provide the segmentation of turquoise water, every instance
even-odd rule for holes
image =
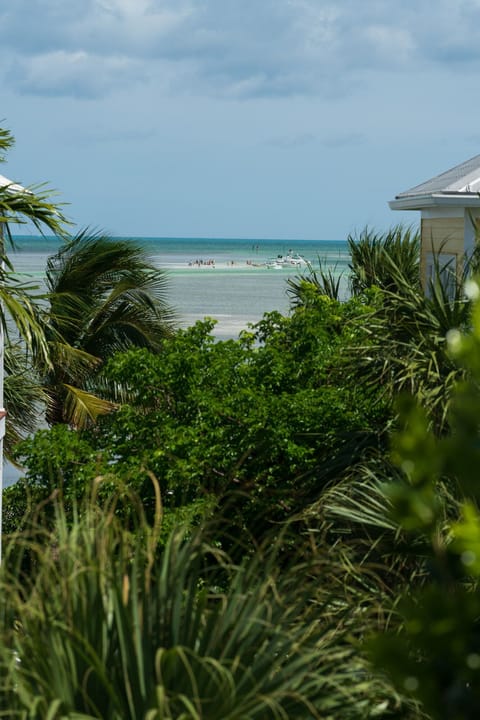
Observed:
[[[228,239],[191,238],[161,238],[135,237],[130,239],[143,245],[154,261],[161,266],[177,271],[189,272],[196,268],[195,260],[214,260],[217,270],[231,270],[239,272],[254,267],[261,269],[262,264],[279,255],[285,255],[290,252],[297,253],[310,262],[315,262],[320,258],[325,262],[346,266],[349,258],[348,247],[346,241],[324,240]],[[56,251],[61,245],[61,241],[54,237],[15,236],[15,249],[12,254],[15,266],[27,268],[34,273],[42,272],[45,258]]]
[[[250,323],[257,322],[265,312],[276,310],[287,314],[289,307],[286,280],[302,273],[302,268],[292,266],[280,269],[269,269],[265,263],[279,255],[298,254],[317,267],[319,259],[337,274],[344,273],[345,279],[349,260],[348,246],[345,241],[325,240],[227,239],[193,238],[138,238],[131,238],[144,246],[155,265],[167,271],[170,285],[169,294],[171,303],[177,311],[180,325],[187,326],[207,316],[217,319],[215,334],[219,340],[234,337]],[[55,252],[62,244],[58,239],[27,236],[15,237],[16,250],[9,254],[16,270],[35,280],[41,281],[45,271],[47,257]]]

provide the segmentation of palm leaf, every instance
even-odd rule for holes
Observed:
[[[57,341],[50,341],[49,354],[52,364],[55,370],[54,375],[64,377],[79,377],[83,379],[88,378],[101,364],[101,359],[90,354],[82,349],[77,348],[67,343],[57,339]]]
[[[17,285],[9,285],[0,283],[0,304],[1,308],[0,317],[3,327],[3,331],[6,337],[13,332],[19,335],[24,342],[28,352],[46,366],[50,366],[48,346],[41,318],[41,309],[33,297],[29,293],[27,288],[23,288]]]
[[[38,377],[25,355],[24,348],[18,344],[6,343],[4,350],[4,399],[7,412],[6,435],[4,441],[4,453],[11,462],[14,447],[19,441],[37,429],[43,414],[43,410],[47,402],[47,398],[42,388]]]
[[[74,427],[79,428],[84,428],[90,423],[95,423],[99,415],[108,414],[118,407],[115,403],[100,398],[93,394],[65,383],[66,394],[64,404],[64,411],[69,423]]]
[[[39,232],[43,234],[46,228],[56,235],[63,235],[65,231],[65,225],[70,223],[60,209],[60,204],[52,201],[54,194],[45,184],[33,185],[23,191],[19,192],[16,186],[7,185],[0,188],[0,223],[7,223],[7,237],[11,238],[9,226],[12,224],[17,225],[31,224]]]

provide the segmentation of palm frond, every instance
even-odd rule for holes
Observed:
[[[11,462],[13,449],[18,442],[29,434],[38,429],[47,402],[47,398],[41,386],[40,380],[28,359],[22,346],[18,344],[7,343],[4,348],[4,401],[7,412],[6,435],[4,441],[4,453]]]
[[[351,361],[361,368],[366,382],[376,387],[383,387],[387,395],[392,398],[403,392],[416,395],[429,411],[437,430],[442,431],[446,428],[449,404],[456,383],[463,377],[464,371],[456,364],[448,350],[446,339],[449,331],[467,329],[470,323],[471,304],[464,294],[463,279],[452,276],[449,288],[442,282],[441,269],[437,263],[428,294],[411,285],[401,274],[392,275],[395,279],[395,290],[384,289],[378,297],[375,312],[365,320],[364,334],[368,341],[363,348],[355,348]]]
[[[28,351],[46,366],[50,365],[48,346],[41,318],[41,309],[34,298],[29,293],[27,289],[11,284],[0,283],[0,304],[1,308],[0,317],[3,326],[3,330],[6,337],[13,333],[19,335],[25,343]]]
[[[31,186],[24,191],[20,191],[8,185],[0,187],[0,223],[19,225],[31,224],[39,233],[44,234],[46,228],[55,235],[61,236],[65,234],[65,226],[70,223],[60,209],[61,205],[53,201],[54,193],[43,184]]]
[[[15,141],[13,134],[7,129],[3,127],[0,127],[0,163],[6,161],[4,154],[9,150],[13,148]]]
[[[100,398],[93,394],[65,383],[66,395],[64,403],[64,412],[69,424],[77,429],[84,428],[97,421],[99,415],[108,414],[118,407],[115,403]]]
[[[54,377],[75,377],[84,379],[88,377],[98,369],[101,365],[101,359],[92,355],[86,351],[75,347],[67,343],[58,340],[52,342],[49,351],[49,355],[54,371],[50,374],[48,368],[41,368],[47,376]]]
[[[386,496],[384,488],[387,481],[392,482],[392,476],[397,477],[399,472],[390,465],[386,468],[386,463],[372,462],[368,464],[360,464],[340,482],[334,483],[323,493],[318,505],[311,508],[309,512],[316,512],[325,517],[327,521],[335,518],[337,530],[345,532],[348,524],[350,530],[353,525],[362,525],[374,529],[376,533],[388,531],[395,535],[399,532],[399,524],[393,520],[391,509],[391,504]],[[321,513],[318,506],[322,508]]]

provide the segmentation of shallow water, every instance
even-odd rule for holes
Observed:
[[[303,272],[306,268],[293,266],[280,269],[268,269],[265,264],[270,260],[290,252],[298,254],[318,268],[318,259],[337,274],[346,273],[349,257],[347,243],[342,241],[262,240],[230,239],[134,238],[146,248],[154,265],[166,270],[169,277],[169,302],[176,309],[180,325],[187,326],[207,316],[217,319],[215,335],[218,339],[237,337],[240,331],[261,318],[265,312],[276,310],[288,313],[287,279]],[[23,236],[16,239],[17,249],[11,256],[15,269],[38,284],[43,278],[48,256],[56,251],[60,245],[59,240]]]

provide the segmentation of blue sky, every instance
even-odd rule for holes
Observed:
[[[338,0],[332,3],[325,0],[15,0],[0,7],[0,117],[16,138],[16,145],[0,172],[25,185],[45,181],[67,205],[65,211],[78,225],[104,229],[113,234],[163,236],[341,239],[367,225],[382,229],[400,220],[415,222],[417,215],[393,213],[386,203],[396,194],[480,152],[480,95],[477,88],[480,65],[480,0]]]

